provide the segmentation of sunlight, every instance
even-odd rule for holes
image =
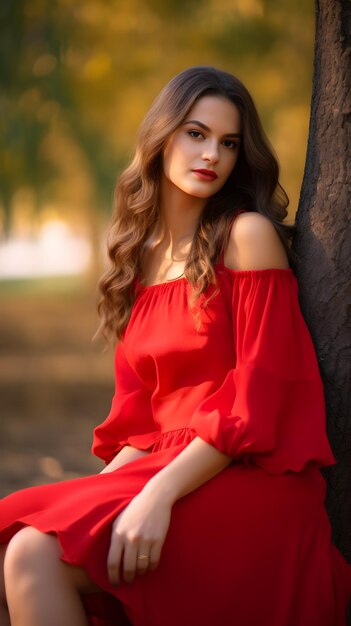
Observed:
[[[37,237],[23,236],[15,236],[0,244],[0,279],[32,278],[52,276],[81,274],[88,270],[92,254],[90,242],[87,238],[74,234],[68,224],[62,220],[52,219],[41,226]]]

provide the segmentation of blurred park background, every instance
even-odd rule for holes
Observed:
[[[104,244],[116,177],[132,155],[136,130],[147,108],[164,84],[175,74],[191,64],[212,64],[235,74],[247,85],[255,100],[265,128],[281,162],[281,180],[290,198],[289,221],[293,221],[297,208],[305,158],[311,93],[314,31],[314,0],[2,0],[0,7],[0,441],[0,495],[25,486],[80,476],[100,470],[102,464],[89,454],[93,427],[107,416],[113,392],[113,349],[103,353],[103,344],[90,341],[97,327],[97,279],[104,267]]]

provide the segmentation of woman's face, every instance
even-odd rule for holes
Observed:
[[[229,100],[222,96],[206,95],[199,99],[194,105],[182,124],[171,136],[166,143],[163,154],[163,174],[169,182],[187,194],[200,198],[207,198],[213,195],[222,187],[236,164],[239,149],[241,126],[240,115],[236,106]]]

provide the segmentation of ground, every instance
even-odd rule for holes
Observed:
[[[49,289],[43,284],[22,286],[7,284],[0,287],[1,310],[0,323],[0,497],[21,488],[89,474],[97,472],[103,467],[103,463],[92,456],[90,451],[93,427],[107,416],[114,388],[113,377],[113,350],[103,353],[103,342],[93,343],[91,339],[97,325],[95,286],[66,283],[57,282]]]

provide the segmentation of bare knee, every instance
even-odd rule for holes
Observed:
[[[41,566],[46,567],[48,563],[54,558],[59,559],[58,548],[55,538],[49,535],[46,535],[31,527],[26,527],[16,533],[9,543],[6,553],[4,564],[5,580],[9,576],[20,576],[28,571],[32,571]]]
[[[63,562],[60,558],[61,554],[61,549],[57,537],[49,534],[43,533],[32,527],[25,527],[16,534],[9,543],[5,558],[4,569],[6,581],[11,579],[16,581],[25,580],[43,579],[47,580],[60,578],[78,591],[93,591],[98,589],[90,580],[83,569]]]
[[[52,570],[52,566],[54,546],[50,536],[46,536],[41,533],[32,527],[26,527],[16,533],[9,543],[7,549],[4,562],[4,576],[7,599],[15,593],[17,599],[36,596],[42,585],[41,583],[44,578],[49,578],[48,571]]]
[[[0,604],[5,604],[6,602],[6,597],[4,579],[4,563],[5,555],[7,547],[7,544],[3,544],[1,545],[0,546]]]

